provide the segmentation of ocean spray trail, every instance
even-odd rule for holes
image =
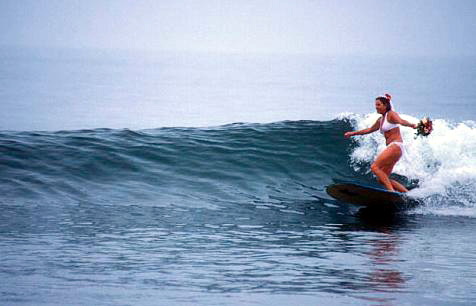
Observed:
[[[415,137],[415,130],[403,127],[401,129],[405,147],[405,156],[395,165],[394,172],[406,177],[410,180],[417,180],[419,187],[410,191],[410,195],[423,199],[426,205],[415,211],[421,213],[426,213],[476,216],[476,125],[474,121],[467,121],[456,123],[441,119],[433,120],[434,132],[428,137]],[[385,148],[385,142],[380,133],[374,133],[363,137],[357,137],[353,139],[356,145],[351,154],[351,162],[355,171],[363,171],[369,173],[368,165],[372,162],[377,154]],[[352,114],[345,114],[340,117],[350,120],[354,129],[361,129],[372,125],[378,118],[377,114],[358,115]],[[416,123],[419,119],[410,116],[402,115],[403,119]]]
[[[375,114],[361,115],[348,114],[331,121],[289,121],[266,124],[233,124],[210,128],[164,128],[137,131],[104,129],[50,132],[0,132],[0,181],[1,203],[8,205],[63,205],[86,202],[107,205],[133,205],[202,207],[214,209],[242,203],[270,201],[275,198],[292,200],[326,198],[325,187],[335,180],[349,180],[376,184],[368,168],[378,152],[384,148],[384,138],[378,133],[346,140],[342,135],[346,131],[370,126],[377,118]],[[476,216],[474,192],[476,176],[476,128],[473,122],[452,123],[439,119],[434,121],[435,132],[429,137],[414,139],[414,130],[402,128],[406,149],[405,157],[393,169],[409,181],[418,179],[420,187],[410,192],[427,203],[421,212],[461,214]],[[417,118],[403,117],[415,122]]]

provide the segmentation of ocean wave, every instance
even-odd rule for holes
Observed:
[[[286,121],[267,124],[238,123],[208,128],[162,128],[136,131],[106,129],[48,132],[0,132],[0,169],[2,201],[7,202],[29,199],[60,202],[89,200],[105,202],[136,201],[148,201],[152,203],[190,205],[212,205],[218,201],[246,202],[252,200],[268,200],[274,197],[297,199],[328,198],[324,188],[333,181],[348,180],[376,184],[368,166],[385,146],[383,137],[376,133],[348,140],[343,137],[345,131],[367,127],[376,121],[378,115],[342,114],[332,121]],[[450,205],[464,208],[466,216],[471,209],[476,213],[474,190],[476,185],[476,125],[472,122],[453,123],[436,118],[432,135],[427,138],[414,138],[414,129],[401,128],[406,146],[406,154],[393,170],[406,183],[418,181],[420,187],[410,191],[411,195],[423,199],[428,207],[436,205],[441,208]],[[416,122],[416,118],[403,115],[405,119]]]

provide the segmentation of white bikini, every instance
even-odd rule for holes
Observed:
[[[383,134],[388,131],[392,129],[400,127],[397,125],[399,124],[394,124],[389,122],[387,119],[387,113],[385,113],[383,118],[383,122],[380,126],[380,132]],[[398,142],[394,141],[387,145],[387,147],[388,147],[393,144],[394,144],[400,147],[402,154],[403,157],[404,151],[404,146],[403,142]]]

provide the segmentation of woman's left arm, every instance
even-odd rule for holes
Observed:
[[[417,128],[417,124],[414,124],[402,119],[396,112],[392,111],[390,114],[389,122],[394,123],[409,127],[416,129]]]

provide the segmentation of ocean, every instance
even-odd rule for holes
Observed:
[[[471,305],[476,298],[476,150],[476,58],[409,58],[349,56],[202,54],[4,48],[0,50],[0,248],[0,303],[4,305],[305,305]],[[386,92],[393,94],[396,109],[404,119],[415,122],[425,115],[433,118],[434,132],[427,138],[415,137],[413,129],[401,128],[405,144],[405,155],[394,168],[394,177],[405,184],[419,186],[409,192],[423,204],[402,213],[388,215],[363,213],[356,207],[335,201],[325,191],[327,185],[344,180],[378,186],[368,167],[385,145],[380,132],[350,140],[343,137],[346,131],[370,126],[378,117],[374,109],[374,98]]]

